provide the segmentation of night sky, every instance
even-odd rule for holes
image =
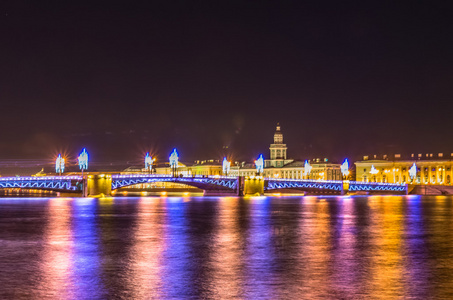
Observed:
[[[111,1],[100,4],[78,1],[2,1],[0,5],[0,98],[1,102],[0,159],[53,159],[60,151],[75,159],[83,147],[87,148],[93,161],[141,161],[147,150],[165,162],[173,147],[177,147],[183,162],[212,158],[221,159],[225,153],[232,159],[252,161],[261,153],[268,157],[268,147],[272,141],[276,123],[280,122],[290,157],[298,160],[324,156],[340,162],[345,156],[353,160],[367,154],[453,152],[452,118],[453,82],[453,12],[446,1],[359,1],[355,3],[344,1],[165,1]]]

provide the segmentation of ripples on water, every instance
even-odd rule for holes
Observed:
[[[76,299],[223,298],[265,298],[270,299],[357,298],[453,298],[453,234],[452,197],[409,197],[335,197],[177,198],[123,198],[101,199],[78,198],[24,199],[0,199],[0,299]]]

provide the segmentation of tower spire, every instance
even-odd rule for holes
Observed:
[[[274,144],[283,144],[283,135],[280,130],[280,126],[279,123],[277,123],[275,135],[274,133]]]

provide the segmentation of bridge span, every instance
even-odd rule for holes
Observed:
[[[245,177],[219,176],[177,176],[154,174],[129,174],[125,175],[113,174],[100,174],[98,175],[73,176],[14,177],[6,177],[0,178],[0,189],[35,189],[50,190],[59,192],[82,193],[86,196],[101,195],[110,195],[111,191],[124,187],[145,183],[162,182],[171,182],[193,186],[205,191],[205,195],[221,194],[242,195],[246,194],[253,195],[257,194],[261,195],[267,192],[287,192],[296,191],[311,194],[327,194],[342,195],[348,193],[387,194],[407,194],[408,190],[407,184],[372,183],[349,181],[337,181],[265,178],[257,176]]]

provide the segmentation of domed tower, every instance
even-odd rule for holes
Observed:
[[[268,163],[268,166],[278,167],[282,167],[286,162],[287,158],[287,149],[286,144],[283,143],[283,136],[279,123],[277,123],[275,135],[274,133],[274,143],[270,145],[270,159]]]
[[[275,135],[274,133],[274,144],[283,144],[283,135],[280,130],[280,126],[279,123],[277,123]]]

